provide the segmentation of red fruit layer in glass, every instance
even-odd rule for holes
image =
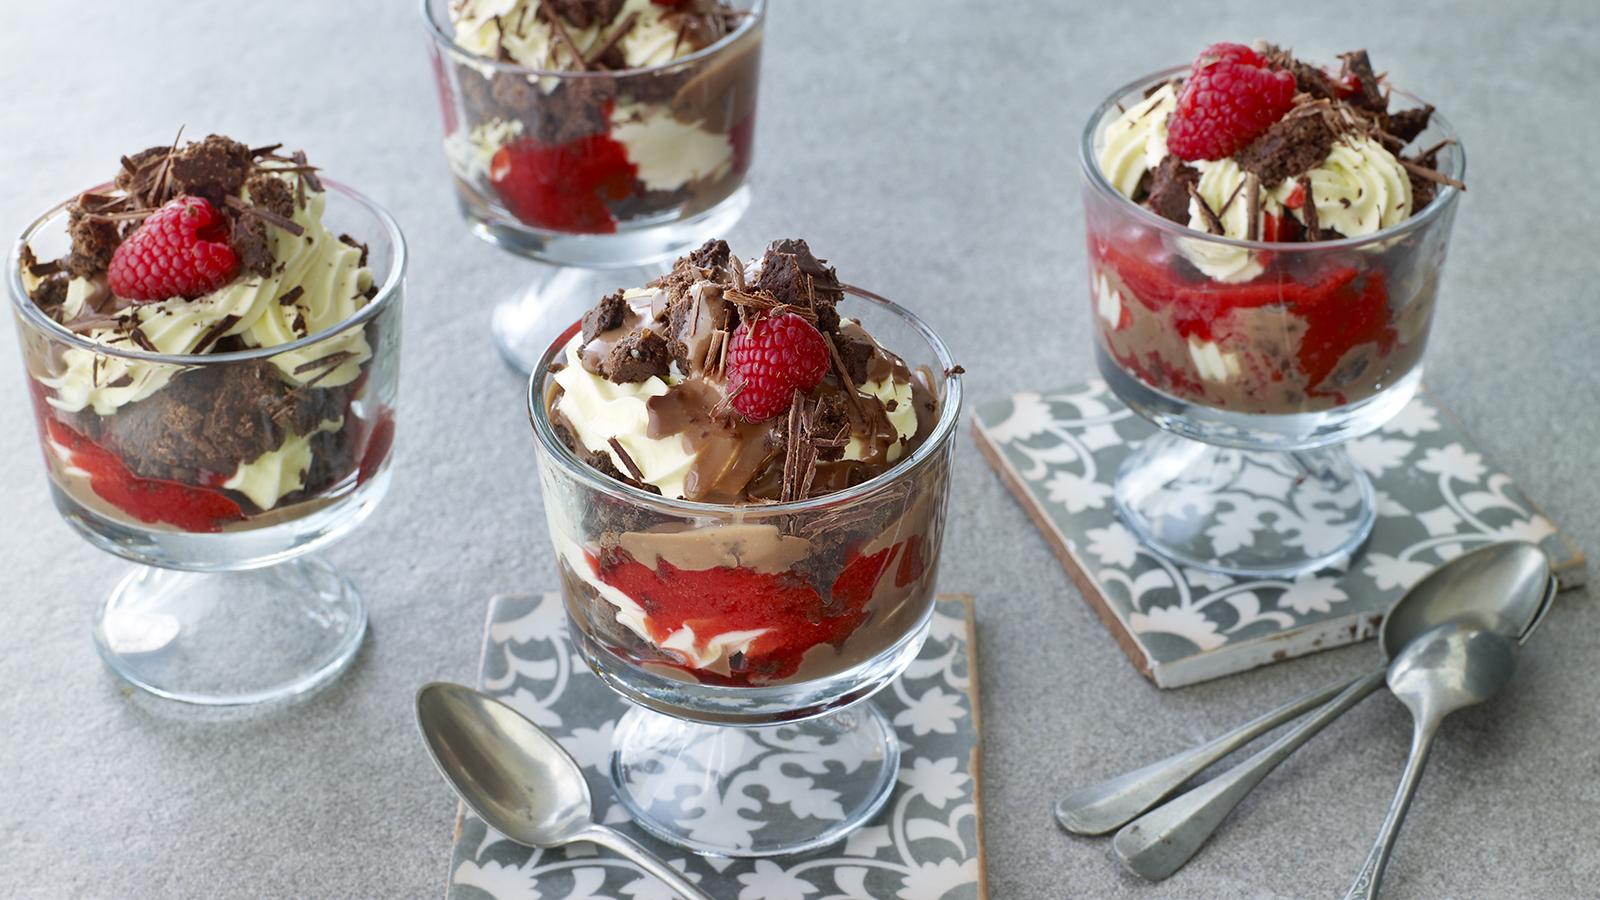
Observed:
[[[244,518],[241,507],[221,491],[159,479],[143,478],[128,470],[119,457],[58,420],[47,418],[45,424],[50,440],[64,449],[70,456],[62,462],[88,473],[92,491],[106,502],[139,521],[152,524],[163,523],[188,532],[216,532],[224,525]]]
[[[1169,311],[1179,335],[1205,342],[1223,340],[1233,335],[1231,317],[1235,311],[1281,305],[1285,313],[1301,319],[1307,328],[1295,355],[1308,392],[1313,394],[1349,350],[1368,343],[1378,343],[1380,353],[1387,353],[1396,335],[1390,325],[1386,279],[1383,270],[1330,265],[1308,278],[1294,279],[1286,273],[1273,271],[1271,253],[1259,254],[1267,270],[1247,283],[1229,284],[1208,280],[1194,281],[1181,274],[1157,239],[1114,240],[1091,235],[1089,252],[1103,265],[1115,271],[1132,296],[1125,298],[1155,311]],[[1199,386],[1179,373],[1147,371],[1135,360],[1121,360],[1149,383],[1199,394]],[[1275,224],[1274,231],[1287,226],[1287,221]]]
[[[735,631],[767,630],[747,648],[738,667],[728,675],[693,669],[670,657],[667,662],[692,671],[703,681],[740,686],[790,677],[797,672],[807,651],[822,643],[838,646],[867,619],[866,606],[890,569],[896,587],[903,588],[921,577],[924,567],[919,536],[867,555],[855,553],[830,587],[828,602],[805,578],[795,572],[765,573],[746,568],[720,567],[704,570],[682,570],[661,559],[652,570],[621,549],[605,550],[602,556],[586,555],[591,568],[603,582],[624,592],[645,610],[651,639],[659,644],[680,628],[689,627],[700,640]]]
[[[531,138],[520,138],[497,151],[491,161],[490,180],[509,210],[520,220],[532,226],[571,233],[614,233],[618,227],[606,204],[627,199],[633,188],[638,169],[628,158],[625,146],[604,133],[588,135],[561,145],[545,144]]]

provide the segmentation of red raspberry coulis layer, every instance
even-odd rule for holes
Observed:
[[[773,574],[731,567],[684,571],[661,559],[652,570],[618,547],[585,557],[600,581],[625,593],[645,610],[651,639],[659,644],[680,628],[690,627],[698,637],[738,631],[768,630],[751,644],[738,668],[729,675],[694,669],[671,657],[660,660],[693,672],[702,681],[741,686],[789,677],[797,672],[806,652],[820,644],[839,645],[868,618],[865,607],[893,565],[895,587],[905,587],[921,577],[924,565],[919,536],[867,555],[855,553],[832,584],[826,601],[809,581],[794,571]]]
[[[159,479],[142,478],[129,470],[116,455],[56,419],[47,418],[45,422],[50,440],[64,448],[71,456],[63,462],[89,473],[91,489],[104,500],[135,519],[148,523],[164,523],[185,531],[205,533],[216,532],[224,525],[242,519],[243,513],[239,505],[220,491]]]
[[[628,159],[626,147],[605,133],[588,135],[561,145],[549,145],[530,138],[521,138],[499,149],[491,160],[490,179],[508,208],[519,220],[536,227],[572,233],[614,233],[618,227],[606,204],[626,199],[632,191],[638,168]]]

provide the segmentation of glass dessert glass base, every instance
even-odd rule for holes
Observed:
[[[1161,431],[1148,439],[1120,466],[1112,498],[1122,519],[1144,543],[1178,563],[1233,575],[1286,578],[1324,569],[1344,569],[1369,536],[1376,518],[1374,490],[1368,478],[1341,447],[1282,452],[1244,450],[1198,442]]]
[[[325,562],[313,557],[302,557],[280,565],[235,572],[191,572],[140,566],[123,579],[97,611],[94,636],[101,657],[117,675],[138,687],[166,699],[207,706],[239,706],[283,700],[311,691],[339,675],[354,660],[367,626],[366,605],[352,584]]]
[[[634,706],[617,725],[610,775],[615,794],[636,823],[659,838],[708,856],[757,857],[800,853],[833,843],[873,817],[888,799],[896,781],[901,750],[892,725],[873,703],[865,702],[822,717],[762,728],[733,728],[685,721]]]

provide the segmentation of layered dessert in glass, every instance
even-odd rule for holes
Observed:
[[[235,573],[291,559],[344,533],[371,511],[384,490],[393,435],[403,243],[388,216],[351,190],[324,180],[303,154],[214,136],[123,155],[113,180],[75,196],[32,225],[14,249],[11,286],[19,336],[52,494],[63,516],[97,547],[161,569],[136,572],[102,612],[102,650],[115,664],[129,643],[119,640],[161,615],[159,630],[181,626],[183,616],[139,605],[184,596],[183,573]],[[351,587],[320,562],[250,575],[262,593],[329,593],[337,614],[318,611],[329,632],[352,652],[365,616]],[[193,698],[176,664],[165,669],[157,692],[208,703],[272,693],[273,683],[234,689],[215,681]],[[249,594],[240,574],[191,579],[213,598]],[[206,643],[182,632],[190,649]]]
[[[569,256],[583,245],[538,249],[540,238],[555,240],[561,235],[604,235],[665,225],[713,210],[736,194],[750,165],[760,49],[759,4],[694,0],[452,0],[431,5],[428,13],[436,34],[434,61],[445,118],[445,150],[467,218],[494,229],[538,254]]]
[[[1223,43],[1206,48],[1190,66],[1156,73],[1117,90],[1088,120],[1081,146],[1091,311],[1099,369],[1120,400],[1162,429],[1135,449],[1118,471],[1113,497],[1121,518],[1148,546],[1191,567],[1247,577],[1283,577],[1347,565],[1372,530],[1376,500],[1370,480],[1337,444],[1377,428],[1401,410],[1416,392],[1465,165],[1460,143],[1434,107],[1389,85],[1362,51],[1347,52],[1327,67],[1304,61],[1279,46]]]
[[[607,294],[549,348],[529,387],[544,501],[574,639],[590,666],[625,697],[671,718],[635,709],[619,727],[613,776],[629,810],[654,833],[710,853],[761,854],[824,843],[841,833],[831,821],[738,846],[706,842],[673,810],[682,797],[654,776],[678,753],[706,754],[729,738],[718,725],[764,726],[787,721],[826,744],[846,740],[862,754],[862,781],[847,787],[847,827],[876,808],[892,784],[892,730],[869,703],[833,716],[888,683],[916,656],[931,617],[960,392],[959,372],[938,339],[909,312],[874,294],[844,284],[804,241],[776,240],[758,257],[742,260],[721,240],[708,241],[651,284]],[[701,785],[711,791],[734,774],[714,766]]]
[[[1191,418],[1189,434],[1203,439],[1250,443],[1264,439],[1302,446],[1331,442],[1382,421],[1403,405],[1418,380],[1462,165],[1459,145],[1431,107],[1391,88],[1374,70],[1364,50],[1343,54],[1335,67],[1320,68],[1272,45],[1217,44],[1184,71],[1163,73],[1119,91],[1090,125],[1084,140],[1090,186],[1085,192],[1092,304],[1103,371],[1160,416]]]

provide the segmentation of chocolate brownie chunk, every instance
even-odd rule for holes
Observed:
[[[1295,78],[1297,90],[1318,99],[1333,99],[1339,96],[1338,88],[1330,77],[1320,69],[1294,58],[1288,50],[1274,46],[1268,45],[1263,55],[1272,67],[1290,72]]]
[[[127,193],[136,194],[144,187],[140,174],[151,168],[172,149],[168,146],[154,146],[123,159],[123,166],[114,179],[114,184],[116,188]]]
[[[1258,138],[1235,155],[1234,159],[1245,171],[1255,173],[1264,185],[1274,185],[1309,171],[1326,159],[1337,137],[1319,107],[1300,107],[1274,123]]]
[[[1390,114],[1387,118],[1386,131],[1404,143],[1410,143],[1428,127],[1434,107],[1426,104],[1424,107],[1404,110]]]
[[[522,122],[526,135],[546,144],[563,144],[593,134],[605,132],[609,128],[608,107],[615,98],[617,82],[613,79],[567,79],[547,95],[524,76],[507,72],[497,72],[489,83],[488,97],[484,99],[478,91],[478,119],[508,118]],[[473,70],[463,75],[463,84],[482,83],[482,76]]]
[[[59,319],[61,307],[65,300],[68,288],[69,276],[67,272],[57,272],[45,278],[36,285],[29,297],[48,316]]]
[[[833,303],[843,299],[844,293],[835,269],[826,265],[826,261],[815,257],[804,239],[779,239],[768,246],[767,254],[775,252],[795,257],[802,272],[812,277],[815,290],[819,298]]]
[[[665,338],[651,329],[628,334],[616,343],[600,366],[603,375],[610,381],[620,384],[641,382],[651,377],[664,377],[668,372],[672,357],[671,351]]]
[[[588,28],[597,24],[608,24],[615,18],[623,5],[623,0],[546,0],[549,7],[565,22],[578,28]]]
[[[1191,186],[1198,187],[1199,171],[1175,156],[1168,154],[1157,167],[1149,172],[1143,185],[1144,205],[1164,218],[1186,225],[1189,220],[1189,192]]]
[[[254,157],[247,145],[216,135],[210,135],[202,141],[191,143],[174,154],[170,165],[169,176],[176,194],[201,196],[220,209],[227,196],[236,196],[254,168]]]
[[[201,368],[178,374],[164,389],[101,420],[101,441],[120,455],[131,470],[140,476],[200,483],[209,475],[230,475],[240,466],[278,448],[289,434],[311,435],[322,422],[339,418],[344,412],[344,390],[292,390],[272,364],[263,362]]]
[[[784,239],[772,243],[761,258],[759,274],[752,286],[755,290],[770,293],[778,302],[814,311],[818,329],[825,333],[836,333],[841,322],[835,306],[843,297],[843,290],[834,269],[813,255],[805,241],[796,239]]]
[[[728,266],[731,255],[731,250],[725,240],[717,239],[712,239],[705,242],[702,246],[690,253],[688,258],[693,265],[703,269],[720,269]]]
[[[122,238],[115,222],[85,213],[75,205],[70,209],[68,230],[71,240],[71,251],[65,262],[66,267],[74,276],[88,278],[106,270],[116,249]]]
[[[238,257],[241,272],[247,275],[266,277],[272,274],[275,262],[266,224],[262,220],[250,215],[239,215],[234,218],[229,238],[229,245]]]
[[[263,208],[285,219],[292,219],[295,211],[295,201],[294,192],[286,181],[273,175],[258,172],[248,178],[244,185],[252,205]]]
[[[1357,90],[1353,94],[1345,98],[1346,102],[1357,108],[1376,113],[1383,113],[1387,107],[1387,100],[1372,67],[1366,50],[1357,50],[1339,56],[1343,63],[1342,75],[1347,80],[1354,80]]]
[[[870,362],[876,350],[870,342],[840,334],[833,337],[844,370],[854,385],[859,386],[869,380]]]
[[[585,343],[591,341],[600,334],[620,326],[624,321],[629,308],[623,297],[623,291],[619,290],[601,299],[596,306],[587,311],[582,318],[582,336]]]

